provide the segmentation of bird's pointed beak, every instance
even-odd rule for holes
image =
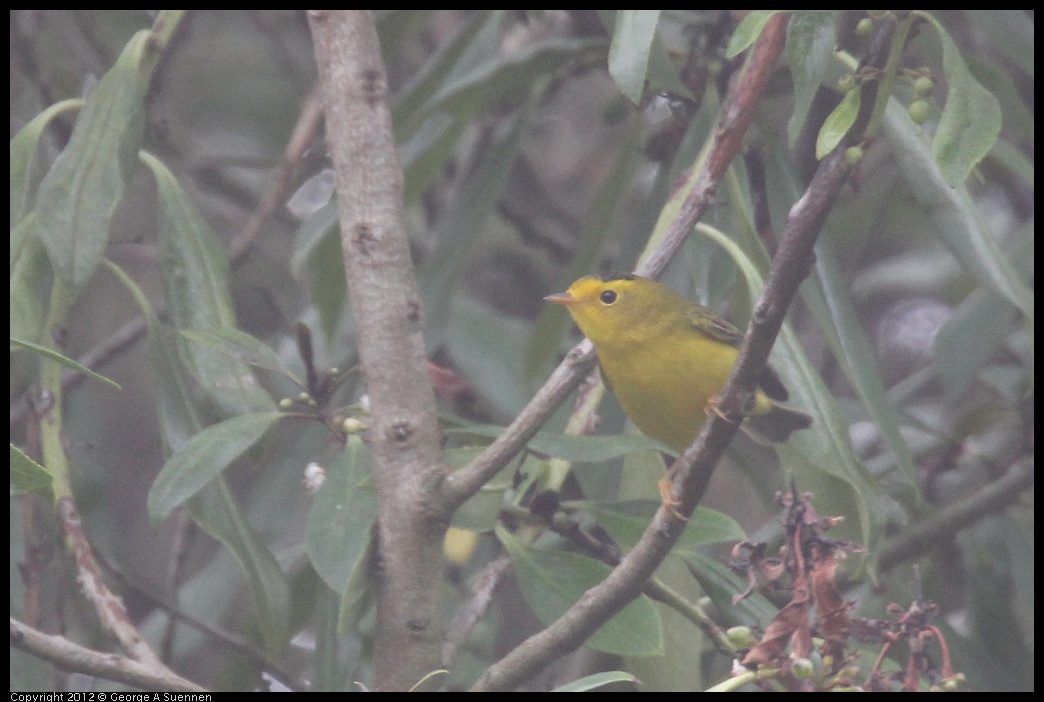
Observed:
[[[546,301],[567,306],[567,307],[575,305],[581,301],[567,292],[564,293],[556,293],[542,298]]]

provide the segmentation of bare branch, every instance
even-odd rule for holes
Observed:
[[[78,581],[85,597],[90,601],[102,624],[114,637],[124,651],[134,659],[155,669],[166,669],[133,624],[122,602],[107,586],[94,557],[75,503],[68,497],[61,497],[57,502],[56,509],[63,530],[70,544],[78,574]]]
[[[11,617],[10,622],[10,635],[11,645],[49,662],[63,669],[87,674],[126,684],[144,690],[168,690],[184,692],[206,692],[206,689],[173,673],[162,665],[158,667],[111,654],[94,651],[78,645],[61,636],[45,634]]]

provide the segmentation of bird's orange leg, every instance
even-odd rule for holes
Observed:
[[[674,498],[671,492],[673,472],[671,468],[666,474],[658,483],[658,487],[662,504],[673,516],[686,523],[689,519],[679,511],[680,501]]]
[[[713,395],[707,399],[707,403],[704,409],[705,414],[709,417],[712,413],[731,423],[735,423],[735,421],[722,411],[719,408],[720,396],[716,395]]]

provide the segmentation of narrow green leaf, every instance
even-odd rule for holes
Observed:
[[[446,341],[446,348],[454,364],[469,381],[476,393],[500,417],[511,417],[518,413],[532,396],[526,385],[523,375],[524,371],[523,350],[516,340],[524,337],[528,327],[520,320],[500,313],[488,306],[464,296],[458,296],[453,302],[453,310],[449,323],[450,328]]]
[[[362,566],[372,537],[376,518],[377,502],[372,479],[373,461],[369,448],[356,436],[350,436],[345,449],[329,465],[325,481],[316,496],[308,516],[305,543],[309,559],[314,569],[331,589],[343,597],[353,573]]]
[[[935,228],[940,240],[950,251],[966,271],[1013,302],[1032,323],[1034,306],[1032,292],[1015,270],[1001,249],[998,236],[990,230],[964,186],[951,187],[929,150],[921,131],[910,119],[906,111],[894,100],[890,100],[885,113],[884,129],[911,193]]]
[[[861,92],[858,88],[854,88],[845,94],[841,101],[824,121],[817,136],[816,147],[816,158],[821,159],[831,152],[842,140],[855,122],[860,110],[861,100]]]
[[[329,208],[333,218],[333,224],[326,234],[317,240],[307,259],[308,281],[312,299],[317,309],[323,331],[329,339],[338,335],[338,325],[342,322],[347,300],[344,261],[340,230],[336,212],[336,199],[318,213],[316,217],[322,217],[321,213]]]
[[[646,95],[656,95],[665,94],[687,98],[696,102],[699,98],[691,91],[690,86],[686,84],[679,73],[679,68],[664,42],[659,35],[655,35],[650,48],[648,58],[648,66],[646,70]]]
[[[36,218],[34,213],[29,213],[11,233],[10,306],[10,335],[25,339],[39,339],[45,322],[52,284],[52,274],[48,256],[36,230]],[[16,251],[15,239],[20,241]]]
[[[825,335],[841,364],[846,376],[856,390],[869,416],[878,428],[881,437],[893,454],[907,482],[921,498],[917,470],[911,450],[900,432],[900,421],[898,412],[888,398],[883,380],[877,366],[876,355],[860,321],[850,294],[850,281],[845,277],[829,240],[822,238],[817,242],[815,272],[823,293],[807,289],[805,300],[813,310],[817,311],[816,317],[832,325]]]
[[[419,118],[444,109],[462,119],[470,119],[492,101],[509,96],[514,99],[528,94],[536,78],[547,75],[570,62],[594,63],[605,58],[608,45],[603,39],[580,39],[553,39],[534,43],[508,55],[494,57],[461,74],[455,74],[446,79],[442,86],[417,113]]]
[[[338,610],[340,598],[333,591],[320,586],[313,589],[314,594],[308,597],[314,604],[314,612],[315,650],[310,663],[314,670],[313,679],[308,691],[313,693],[330,692],[339,693],[344,691],[350,682],[349,672],[352,666],[347,662],[342,662],[340,656],[340,637],[337,630]],[[295,591],[292,596],[295,600],[306,599],[300,598]],[[318,579],[313,573],[310,579]]]
[[[943,51],[943,70],[946,76],[948,90],[945,104],[933,142],[934,157],[947,184],[954,188],[964,182],[972,170],[990,150],[1001,132],[1001,111],[997,99],[977,81],[968,69],[956,44],[938,21],[926,12],[921,15],[936,29]]]
[[[228,283],[228,263],[226,253],[200,213],[169,170],[151,154],[142,151],[141,158],[153,174],[157,187],[158,213],[158,231],[163,263],[161,274],[171,323],[178,329],[216,332],[223,328],[234,328],[236,324]],[[192,345],[181,339],[178,350],[187,367],[212,400],[229,416],[250,412],[260,412],[272,406],[271,398],[259,387],[248,365],[210,348]]]
[[[609,671],[590,675],[555,688],[552,692],[583,692],[595,690],[616,683],[624,682],[637,684],[639,681],[637,677],[632,674],[622,671]]]
[[[236,559],[246,578],[258,627],[268,655],[274,659],[280,657],[288,643],[290,632],[290,588],[285,574],[269,548],[263,543],[242,514],[223,477],[219,477],[187,503],[185,508],[199,526],[229,549]]]
[[[963,300],[937,334],[934,343],[936,353],[934,366],[942,382],[946,396],[954,400],[964,394],[979,376],[982,368],[1004,343],[1016,320],[1018,311],[1008,300],[987,286],[975,290]],[[1019,245],[1011,259],[1019,273],[1030,278],[1034,264],[1034,240],[1031,230],[1018,237]]]
[[[659,500],[636,499],[613,503],[603,503],[587,501],[567,504],[579,508],[591,514],[602,528],[612,537],[615,542],[626,548],[632,547],[642,537],[660,506]],[[675,546],[675,550],[688,550],[702,545],[743,540],[747,538],[745,532],[733,518],[710,508],[698,507],[688,522]]]
[[[143,30],[133,36],[110,71],[101,79],[87,100],[79,116],[68,144],[41,182],[36,201],[36,211],[40,234],[57,274],[76,291],[90,279],[102,257],[107,243],[113,214],[134,173],[137,152],[142,143],[144,127],[143,89],[139,71],[151,52],[150,43],[151,32]]]
[[[776,10],[752,10],[742,20],[733,33],[726,50],[726,58],[733,58],[753,44],[760,35],[765,25],[771,17],[784,11]]]
[[[738,575],[718,560],[705,555],[697,551],[691,551],[682,556],[691,573],[699,582],[700,586],[716,605],[723,626],[743,625],[750,626],[766,626],[776,614],[778,610],[762,594],[756,593],[734,604],[731,598],[744,592],[748,585],[745,578]]]
[[[633,103],[637,105],[641,102],[645,84],[649,62],[649,54],[656,34],[656,30],[661,10],[618,10],[616,14],[615,25],[608,56],[608,69],[611,76],[623,94]]]
[[[502,192],[508,176],[516,162],[525,127],[529,124],[528,118],[535,100],[529,100],[526,107],[504,123],[479,155],[473,171],[460,187],[455,201],[441,218],[436,235],[436,246],[425,262],[418,281],[424,302],[425,324],[425,338],[430,349],[437,349],[443,345],[451,312],[451,303],[459,276]]]
[[[122,389],[120,385],[114,381],[106,377],[101,375],[69,358],[51,349],[32,342],[10,337],[10,344],[32,351],[48,358],[64,366],[107,384],[117,389]]]
[[[157,476],[149,492],[147,503],[150,519],[154,522],[161,522],[177,507],[198,492],[259,440],[275,421],[285,416],[277,412],[270,412],[237,416],[205,429],[194,436],[171,456]]]
[[[157,407],[161,434],[164,442],[165,453],[167,457],[182,446],[201,429],[202,425],[184,378],[177,358],[176,345],[172,337],[159,321],[146,295],[134,281],[116,265],[106,259],[105,264],[110,271],[132,295],[146,321],[149,364],[156,388]]]
[[[586,591],[606,578],[612,569],[598,561],[577,554],[530,548],[499,525],[496,530],[497,536],[511,557],[519,587],[526,602],[544,625],[549,625],[580,599]],[[648,656],[661,655],[664,647],[663,625],[656,608],[648,597],[641,595],[625,607],[593,634],[584,645],[589,648],[616,655],[633,656]]]
[[[49,472],[41,465],[32,459],[23,451],[12,443],[10,447],[10,492],[12,496],[19,494],[37,492],[53,500],[52,484],[53,480]]]
[[[81,99],[71,99],[59,102],[45,109],[27,124],[11,139],[10,146],[10,225],[12,229],[31,211],[32,194],[40,176],[38,154],[40,137],[53,120],[67,112],[81,108],[85,102]]]
[[[396,94],[392,110],[396,141],[401,143],[414,135],[424,121],[422,109],[458,67],[462,57],[476,43],[483,44],[483,32],[488,33],[490,44],[498,32],[503,16],[501,11],[479,11],[470,14],[451,38],[441,42],[434,55],[429,58],[415,76]]]
[[[829,11],[810,11],[795,14],[789,21],[785,53],[794,86],[794,105],[792,115],[788,123],[788,143],[793,148],[804,124],[813,100],[819,88],[832,73],[834,66],[835,26],[834,13]]]
[[[251,335],[234,327],[225,327],[205,331],[181,330],[180,335],[195,343],[206,345],[218,350],[226,355],[249,365],[265,369],[283,376],[303,388],[306,384],[283,366],[278,356],[270,347]]]
[[[156,384],[161,430],[167,452],[174,452],[164,469],[170,468],[176,457],[184,467],[161,472],[151,489],[148,502],[151,518],[162,519],[185,498],[196,495],[185,503],[187,511],[202,528],[229,548],[246,576],[261,634],[271,656],[280,654],[289,636],[289,584],[271,552],[258,538],[240,512],[220,474],[221,463],[227,464],[251,446],[281,414],[271,413],[266,417],[239,417],[197,433],[200,421],[181,374],[172,339],[165,338],[165,333],[143,292],[114,264],[106,262],[113,273],[132,293],[146,318],[149,342],[149,358]],[[202,474],[207,468],[206,461],[213,461],[209,467],[217,477],[208,481]],[[234,454],[226,461],[216,455],[224,450]],[[204,480],[198,488],[192,489],[191,480]],[[226,434],[230,443],[223,448],[221,434]],[[198,451],[199,463],[190,456]],[[215,443],[209,451],[203,443]]]

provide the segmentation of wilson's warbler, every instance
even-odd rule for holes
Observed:
[[[585,277],[574,282],[566,292],[548,296],[543,299],[566,306],[579,328],[593,343],[606,382],[633,423],[644,433],[680,453],[692,443],[710,411],[716,411],[716,401],[737,358],[742,333],[707,309],[679,295],[657,281],[630,274],[613,274],[603,278]],[[791,432],[811,426],[810,415],[775,403],[788,397],[779,376],[766,365],[759,379],[758,388],[743,427],[757,441],[782,443]],[[670,507],[669,484],[660,483],[664,502]]]

